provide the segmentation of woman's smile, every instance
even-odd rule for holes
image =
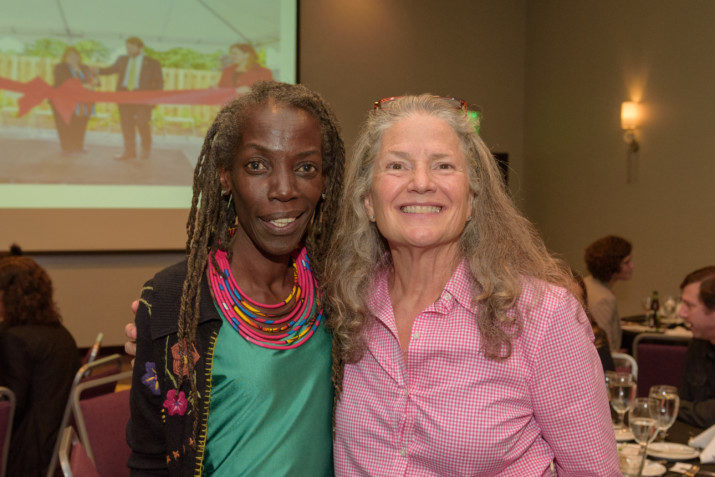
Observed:
[[[427,115],[415,114],[396,122],[384,134],[380,150],[374,164],[374,175],[371,189],[364,202],[368,215],[373,215],[380,232],[392,247],[402,245],[421,248],[451,247],[458,241],[467,220],[471,213],[471,195],[466,161],[457,135],[444,120]]]
[[[277,233],[289,234],[294,232],[295,229],[302,227],[303,220],[301,220],[305,213],[303,210],[298,212],[278,213],[262,216],[260,218],[268,228]]]
[[[254,248],[264,255],[285,256],[298,248],[321,195],[324,183],[322,172],[321,131],[318,121],[309,113],[293,107],[268,103],[257,108],[251,112],[243,133],[243,141],[236,155],[232,170],[223,171],[221,179],[224,190],[231,190],[238,223],[234,246],[243,253]]]
[[[433,214],[441,212],[442,207],[438,206],[420,205],[407,205],[399,208],[403,213],[412,214]]]

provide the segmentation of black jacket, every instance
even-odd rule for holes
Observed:
[[[69,64],[63,62],[55,65],[53,69],[53,77],[54,81],[53,86],[58,87],[62,85],[67,80],[73,77]],[[92,74],[89,68],[85,64],[80,64],[80,69],[85,78],[80,80],[84,84],[88,84],[92,82]]]
[[[200,475],[205,445],[208,404],[210,396],[211,368],[215,341],[222,322],[214,307],[205,273],[201,283],[200,316],[196,334],[196,350],[198,357],[195,366],[200,403],[190,403],[190,388],[187,380],[178,390],[176,386],[182,366],[173,356],[172,347],[178,344],[177,328],[183,281],[186,274],[186,260],[161,271],[145,284],[136,317],[137,335],[137,351],[130,397],[131,417],[127,427],[127,441],[132,451],[128,464],[134,476],[145,475]],[[199,417],[197,439],[193,440],[193,416],[198,412]],[[168,399],[169,393],[178,405],[170,412],[172,399]],[[158,379],[158,390],[153,387]]]
[[[693,339],[688,346],[683,382],[679,392],[681,400],[678,418],[688,424],[700,427],[708,427],[715,424],[715,345],[706,340],[698,339]]]
[[[161,66],[157,60],[144,55],[143,58],[137,90],[163,90],[163,78]],[[121,55],[112,66],[99,69],[99,75],[118,74],[116,91],[127,91],[123,85],[124,78],[129,60],[128,55]]]
[[[79,353],[74,339],[64,326],[58,323],[51,325],[20,325],[0,328],[0,385],[10,388],[16,395],[16,409],[7,472],[8,476],[44,476],[50,461],[62,417],[74,376],[80,364]]]

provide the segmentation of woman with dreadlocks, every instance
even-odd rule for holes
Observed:
[[[302,86],[260,81],[248,93],[224,107],[208,130],[194,175],[192,204],[187,225],[187,260],[157,273],[144,287],[136,320],[138,336],[127,438],[133,452],[128,463],[134,475],[332,475],[331,432],[332,389],[331,380],[331,341],[323,323],[321,294],[315,283],[321,274],[330,233],[324,225],[335,220],[345,153],[334,115],[319,95]]]

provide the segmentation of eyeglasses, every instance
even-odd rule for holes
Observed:
[[[466,113],[468,110],[468,106],[467,102],[463,100],[458,98],[451,97],[433,96],[436,98],[447,102],[453,105],[456,109],[461,110]],[[382,109],[386,105],[393,101],[403,97],[404,96],[394,96],[381,99],[374,102],[373,106],[373,110]]]

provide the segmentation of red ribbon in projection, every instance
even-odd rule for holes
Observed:
[[[183,90],[162,90],[106,92],[87,90],[78,78],[70,78],[57,88],[53,87],[38,76],[25,83],[5,78],[0,76],[0,90],[7,90],[24,94],[18,100],[18,117],[22,117],[45,99],[49,100],[53,105],[65,122],[69,122],[77,103],[87,103],[102,102],[156,105],[161,104],[209,105],[222,105],[236,96],[236,90],[232,88],[218,88]]]

